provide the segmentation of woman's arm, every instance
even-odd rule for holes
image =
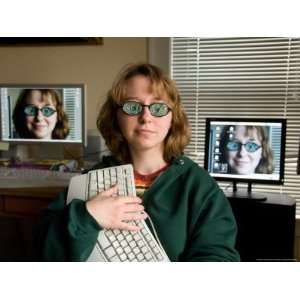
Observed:
[[[189,241],[183,256],[183,261],[239,261],[240,259],[239,255],[235,248],[237,229],[236,223],[229,203],[224,194],[219,188],[216,183],[212,182],[212,184],[205,193],[199,193],[198,197],[204,197],[204,200],[201,206],[197,205],[197,201],[195,201],[194,211],[191,223],[191,232]]]
[[[36,229],[35,240],[35,245],[37,260],[46,261],[86,261],[95,246],[99,231],[101,228],[92,216],[88,212],[84,201],[75,198],[70,204],[65,205],[65,200],[68,192],[61,192],[58,196],[49,206],[44,212]]]

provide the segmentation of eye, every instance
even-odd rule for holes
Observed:
[[[239,147],[240,147],[240,143],[232,141],[230,142],[228,142],[226,146],[229,151],[238,151]]]
[[[36,108],[34,106],[30,105],[26,106],[24,109],[24,113],[29,116],[35,116],[36,112]]]
[[[250,152],[254,152],[260,148],[260,146],[253,142],[247,142],[245,146],[247,151]]]
[[[127,101],[129,102],[125,102],[122,107],[124,112],[130,115],[136,115],[140,113],[142,107],[140,103],[132,101]]]
[[[151,113],[155,116],[164,116],[168,113],[169,109],[167,105],[163,103],[154,103],[150,105],[150,109]]]
[[[45,106],[45,108],[44,106],[41,110],[43,114],[45,117],[50,117],[53,113],[54,115],[55,110],[53,108]]]

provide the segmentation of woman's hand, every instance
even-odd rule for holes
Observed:
[[[94,217],[101,227],[108,229],[116,229],[136,231],[141,229],[138,226],[128,223],[128,221],[137,220],[142,220],[147,218],[147,214],[144,212],[144,208],[142,204],[142,200],[137,197],[130,197],[116,196],[118,190],[117,185],[105,191],[92,198],[86,202],[86,206],[89,213]]]

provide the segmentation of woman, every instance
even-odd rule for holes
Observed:
[[[221,157],[220,162],[224,164],[228,164],[228,173],[247,175],[257,173],[270,174],[274,171],[273,158],[273,154],[269,144],[268,134],[263,126],[249,126],[239,125],[237,126],[225,126],[221,132],[220,147]]]
[[[13,114],[13,120],[18,139],[19,138],[48,140],[51,139],[64,139],[68,136],[69,132],[68,118],[65,112],[64,113],[62,102],[56,91],[52,89],[24,89],[18,99]]]
[[[97,125],[113,156],[104,158],[95,168],[100,168],[129,163],[133,164],[136,184],[138,184],[139,197],[122,198],[114,196],[118,187],[114,187],[85,202],[75,198],[67,207],[64,203],[66,194],[62,195],[49,208],[39,233],[40,250],[40,258],[46,260],[68,260],[83,261],[87,259],[95,245],[99,231],[105,228],[115,228],[129,230],[139,230],[138,226],[130,225],[125,220],[145,219],[150,215],[161,242],[171,261],[235,261],[240,259],[235,249],[236,226],[229,203],[213,179],[203,169],[182,154],[185,147],[189,140],[189,130],[187,120],[182,108],[179,94],[173,82],[169,79],[155,66],[148,64],[133,64],[125,67],[116,79],[98,116]]]

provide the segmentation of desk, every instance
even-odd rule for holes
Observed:
[[[237,249],[240,253],[242,261],[290,261],[294,259],[295,222],[295,213],[296,201],[286,194],[272,193],[264,193],[267,197],[267,201],[255,201],[247,198],[243,199],[234,198],[227,195],[232,207],[238,226]]]
[[[7,189],[1,188],[0,192],[0,261],[28,261],[32,260],[32,247],[33,229],[37,222],[42,210],[47,207],[50,202],[56,197],[58,193],[66,189],[62,187],[38,188]]]

